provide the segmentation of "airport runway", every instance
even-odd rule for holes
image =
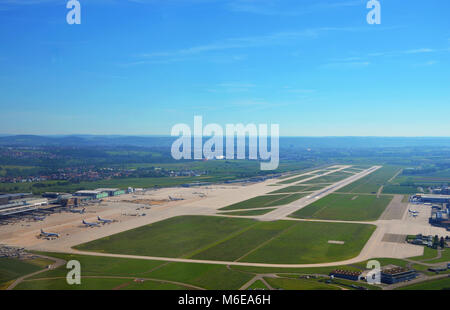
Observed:
[[[378,257],[404,258],[423,255],[423,248],[405,243],[391,242],[399,239],[395,236],[420,233],[428,235],[447,234],[443,228],[433,227],[428,224],[429,209],[421,206],[421,214],[416,218],[408,216],[407,207],[401,201],[401,196],[397,194],[378,221],[370,222],[348,222],[376,225],[377,228],[358,256],[348,260],[343,261],[315,264],[269,264],[186,259],[178,258],[141,256],[85,252],[74,250],[72,246],[173,217],[185,215],[198,215],[240,217],[244,216],[232,216],[216,212],[222,207],[254,197],[268,193],[276,189],[292,186],[290,183],[284,186],[271,186],[281,181],[277,178],[256,184],[232,185],[217,185],[198,188],[168,188],[152,191],[144,195],[126,195],[116,201],[108,201],[105,206],[92,207],[87,215],[65,214],[51,216],[49,220],[43,223],[33,223],[16,227],[0,227],[0,238],[10,245],[23,246],[28,249],[49,252],[73,253],[87,255],[133,258],[140,259],[213,264],[289,268],[294,267],[321,267],[355,263]],[[260,220],[269,221],[280,220],[330,222],[347,223],[347,221],[307,220],[288,218],[288,215],[329,194],[377,170],[381,166],[374,166],[324,188],[285,206],[279,207],[273,211],[264,215],[244,218],[254,218]],[[167,194],[188,197],[183,201],[172,201],[159,206],[152,206],[150,210],[144,210],[148,216],[133,217],[121,215],[124,210],[133,210],[144,205],[125,202],[131,199],[158,199],[167,198]],[[119,222],[102,226],[98,228],[86,228],[80,225],[82,217],[89,221],[95,220],[97,215],[104,217],[117,217]],[[45,229],[62,234],[60,239],[47,241],[34,238],[39,231],[41,225],[45,225]],[[318,177],[346,169],[350,166],[338,165],[332,171],[296,182],[308,182]],[[313,173],[324,169],[320,169],[298,175],[294,175],[286,180]],[[198,192],[203,192],[207,198],[199,198]],[[414,209],[418,206],[409,206]]]
[[[275,210],[257,218],[262,221],[273,221],[285,218],[290,214],[305,207],[310,204],[317,200],[326,196],[358,180],[368,175],[381,168],[381,166],[373,166],[373,167],[351,176],[348,178],[333,184],[323,189],[317,191],[290,204],[283,206],[279,207]]]

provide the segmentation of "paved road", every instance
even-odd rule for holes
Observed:
[[[425,282],[427,281],[450,277],[450,275],[446,274],[442,274],[442,275],[431,276],[423,275],[407,282],[402,282],[390,285],[384,286],[383,285],[383,290],[391,290],[402,287],[408,286],[419,283]]]
[[[275,274],[259,274],[257,275],[242,286],[239,290],[245,290],[249,287],[255,282],[259,280],[260,281],[270,290],[275,290],[270,285],[264,278],[265,277],[274,278],[278,278],[280,277]]]
[[[93,279],[128,279],[133,280],[138,279],[146,281],[151,281],[165,283],[173,284],[193,289],[200,290],[205,290],[205,288],[199,287],[191,284],[180,282],[167,280],[151,278],[140,277],[122,276],[81,276],[82,279],[90,278]],[[36,281],[51,280],[61,279],[65,279],[65,277],[51,277],[47,278],[41,278],[34,280]]]
[[[25,275],[15,280],[7,289],[7,290],[11,290],[13,289],[24,280],[35,275],[42,273],[48,270],[50,270],[46,268],[41,270],[40,270],[30,274]],[[50,269],[55,269],[65,264],[66,262],[65,260],[57,258],[40,255],[35,255],[37,256],[46,259],[51,260],[56,262],[50,266]]]
[[[83,255],[96,256],[109,257],[124,258],[133,259],[148,260],[165,261],[172,262],[193,263],[208,264],[223,265],[240,266],[263,267],[288,268],[318,267],[324,267],[342,265],[346,265],[351,264],[358,263],[367,259],[368,258],[361,258],[361,254],[354,258],[342,261],[325,263],[311,264],[281,264],[259,263],[240,262],[230,261],[208,260],[191,259],[177,258],[163,257],[147,256],[129,255],[125,254],[116,254],[93,252],[89,252],[74,250],[70,250],[65,253]]]

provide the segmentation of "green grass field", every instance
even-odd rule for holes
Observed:
[[[92,256],[55,253],[44,253],[46,255],[63,259],[67,261],[74,259],[81,263],[82,286],[69,286],[65,280],[67,269],[63,266],[37,275],[20,285],[15,289],[112,289],[127,283],[122,289],[186,289],[187,285],[208,289],[238,289],[252,278],[251,274],[229,269],[225,266],[221,265],[186,263],[171,263],[159,261]],[[178,282],[179,284],[162,283],[157,281],[152,281],[141,283],[134,283],[132,279],[120,279],[120,277],[153,279]]]
[[[182,216],[149,225],[93,241],[76,247],[81,250],[112,253],[164,257],[180,257],[210,260],[228,260],[233,261],[294,264],[299,263],[317,263],[343,260],[357,256],[376,227],[370,225],[331,223],[317,223],[290,221],[260,222],[249,219],[197,216]],[[327,243],[331,240],[345,241],[344,245]]]
[[[90,242],[74,247],[80,250],[86,250],[100,252],[167,257],[185,257],[190,256],[192,252],[204,246],[225,238],[232,234],[247,228],[256,222],[250,219],[242,219],[219,217],[185,216],[180,216],[134,229]]]
[[[319,190],[327,186],[328,185],[294,185],[296,186],[291,186],[280,189],[269,193],[270,194],[277,194],[288,193],[307,192],[311,192]]]
[[[256,216],[265,214],[270,212],[276,209],[277,208],[269,208],[267,209],[259,209],[247,211],[226,212],[220,213],[224,215],[245,216]]]
[[[275,289],[294,290],[340,290],[340,288],[336,286],[326,284],[326,283],[322,282],[312,279],[300,279],[278,278],[265,278],[269,285]]]
[[[155,278],[169,280],[186,283],[209,289],[217,289],[221,290],[228,289],[238,289],[252,278],[253,276],[242,272],[230,270],[224,265],[199,264],[191,263],[169,263],[151,273],[151,276]]]
[[[357,256],[375,229],[376,226],[355,224],[329,223],[298,222],[286,229],[272,240],[261,245],[239,261],[252,262],[270,263],[299,264],[311,264],[315,263],[339,261],[351,258]],[[327,243],[331,240],[345,241],[344,245]]]
[[[310,181],[307,182],[313,184],[322,183],[334,183],[343,180],[352,176],[352,174],[346,173],[339,171],[334,173],[333,173],[310,180]]]
[[[398,290],[446,290],[450,290],[450,277],[440,279],[427,281],[402,287],[398,288]]]
[[[276,274],[281,278],[272,278],[266,277],[265,279],[268,283],[273,284],[273,288],[281,289],[294,290],[334,290],[343,289],[356,290],[357,288],[353,286],[365,287],[370,290],[380,290],[381,288],[375,285],[371,285],[366,282],[362,281],[353,281],[344,279],[336,278],[332,280],[328,283],[325,281],[330,280],[327,275],[311,277],[307,278],[298,275],[292,274]]]
[[[394,196],[381,195],[378,199],[375,195],[351,194],[331,194],[291,214],[290,217],[312,219],[338,220],[361,221],[374,221],[378,219]]]
[[[267,286],[260,280],[258,280],[253,283],[253,284],[248,287],[249,290],[253,290],[257,289],[262,290],[260,289],[264,290],[268,290]]]
[[[309,275],[318,274],[325,277],[333,270],[337,268],[356,271],[364,269],[368,262],[363,262],[349,266],[339,266],[304,268],[271,268],[244,266],[230,266],[190,263],[171,263],[160,261],[143,260],[54,253],[41,253],[46,255],[63,259],[67,261],[74,259],[80,261],[82,268],[82,282],[81,286],[74,285],[70,287],[64,280],[68,270],[64,266],[36,275],[19,285],[16,289],[20,290],[29,289],[34,290],[50,289],[48,290],[107,289],[130,290],[193,289],[190,285],[201,288],[210,289],[238,289],[257,274],[277,274],[283,279],[273,282],[269,282],[269,278],[264,278],[275,288],[305,290],[324,288],[332,289],[342,287],[353,289],[349,285],[355,284],[359,286],[364,286],[370,289],[380,289],[376,286],[371,286],[363,282],[356,282],[336,279],[334,284],[326,284],[320,279],[298,279],[302,275]],[[396,259],[376,258],[384,266],[390,264],[406,267],[407,261]],[[261,281],[250,286],[250,288],[265,288]],[[144,283],[134,282],[134,278],[147,279]],[[172,281],[178,283],[165,283],[160,281]]]
[[[337,266],[323,267],[319,267],[297,268],[288,268],[266,267],[240,266],[230,266],[231,269],[254,274],[278,274],[284,277],[297,277],[300,275],[310,275],[317,274],[325,276],[328,275],[332,271],[338,268],[343,269],[357,271],[361,270],[352,266],[335,265]]]
[[[446,248],[442,251],[441,258],[435,259],[426,262],[429,263],[437,263],[446,262],[450,262],[450,249],[448,248]]]
[[[254,275],[261,274],[276,274],[281,277],[296,279],[298,279],[303,276],[310,275],[316,275],[323,277],[327,277],[332,270],[343,269],[351,271],[360,271],[366,269],[367,261],[362,262],[350,265],[340,265],[325,267],[292,268],[261,267],[245,266],[231,266],[231,269],[254,274]],[[378,286],[374,285],[369,285],[368,283],[361,281],[352,281],[340,279],[335,279],[334,282],[345,284],[347,289],[353,289],[347,286],[353,284],[371,289],[382,289]],[[406,267],[408,263],[407,261],[399,259],[387,258],[374,258],[383,266],[391,265],[391,264],[399,266]],[[426,268],[426,266],[420,266]],[[416,268],[415,264],[413,267]]]
[[[247,209],[269,207],[273,207],[288,204],[301,198],[309,194],[306,193],[296,193],[294,194],[287,194],[267,195],[259,196],[237,203],[228,206],[220,209],[221,211],[228,210],[232,210]]]
[[[417,186],[406,186],[389,184],[389,185],[384,186],[383,191],[384,194],[414,194],[419,192],[419,190]]]
[[[298,177],[292,178],[282,181],[276,183],[282,185],[289,184],[296,182],[301,181],[305,179],[310,178],[314,176],[313,174],[309,174],[307,175],[303,175]]]
[[[438,256],[438,251],[435,249],[427,247],[424,246],[424,254],[420,256],[412,257],[409,258],[416,261],[429,260],[430,260]]]
[[[365,177],[358,180],[338,190],[338,192],[347,193],[376,193],[381,186],[386,184],[400,169],[399,167],[388,166],[384,166],[379,169]]]
[[[440,258],[436,258],[438,254],[438,250],[427,247],[424,247],[424,255],[416,257],[411,257],[410,259],[417,261],[424,261],[431,264],[438,263],[450,262],[450,249],[448,248],[443,249],[441,253],[441,257]]]
[[[142,283],[135,282],[134,279],[112,278],[81,278],[81,285],[68,285],[65,278],[60,278],[56,279],[28,280],[21,283],[14,289],[19,290],[180,290],[193,289],[193,288],[186,286],[170,283],[150,280],[146,280]]]
[[[39,264],[35,264],[28,261],[24,261],[16,259],[4,258],[0,258],[0,288],[7,283],[20,277],[37,271],[43,269]]]

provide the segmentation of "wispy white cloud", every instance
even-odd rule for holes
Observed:
[[[341,62],[327,63],[320,66],[322,68],[338,68],[336,69],[345,68],[363,68],[369,66],[371,63],[367,61],[361,61],[357,62]]]
[[[368,54],[368,56],[374,57],[387,56],[396,56],[400,55],[417,54],[435,53],[440,52],[446,52],[450,51],[450,49],[448,48],[441,49],[425,48],[419,48],[415,49],[412,49],[395,51],[391,51],[377,52]]]
[[[285,91],[293,93],[302,94],[311,94],[316,92],[316,90],[314,89],[309,89],[295,88],[287,86],[285,86],[284,89]]]
[[[221,83],[216,85],[212,88],[207,89],[210,92],[223,92],[230,93],[243,92],[247,92],[256,87],[256,85],[251,83],[232,82],[230,83]]]
[[[266,15],[297,16],[325,10],[342,8],[347,7],[361,6],[365,4],[364,0],[330,1],[317,0],[308,4],[303,1],[293,0],[234,0],[227,3],[227,7],[232,11],[255,14]]]
[[[307,29],[307,30],[292,32],[280,32],[266,35],[258,36],[236,38],[232,38],[203,45],[199,45],[172,51],[144,53],[137,55],[139,57],[146,58],[167,57],[171,56],[188,55],[200,54],[201,53],[240,48],[255,47],[272,44],[283,42],[287,40],[302,37],[310,37],[317,36],[322,29]]]
[[[291,31],[272,33],[264,35],[225,39],[202,45],[198,45],[170,51],[159,51],[146,53],[142,53],[134,55],[135,60],[128,63],[127,65],[152,64],[155,63],[168,63],[178,61],[185,60],[193,56],[206,53],[222,51],[234,49],[251,48],[267,46],[288,44],[302,38],[318,38],[322,33],[329,32],[351,32],[364,31],[364,29],[352,27],[322,27],[320,28],[313,28],[296,31]],[[241,60],[242,58],[237,59]]]
[[[413,65],[416,67],[421,67],[432,66],[438,63],[438,61],[432,60],[428,61],[422,63],[420,63]]]

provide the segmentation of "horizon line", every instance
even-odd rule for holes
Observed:
[[[80,137],[84,136],[95,137],[141,137],[143,138],[148,137],[175,138],[180,137],[180,135],[176,136],[156,134],[95,134],[4,134],[0,133],[0,138],[7,137],[29,136],[34,137],[47,137],[51,138],[62,137]],[[304,135],[306,136],[296,135],[280,135],[279,138],[450,138],[450,134],[449,136],[387,136],[365,135],[358,136],[356,135],[340,135],[336,136],[331,135],[315,136]],[[235,137],[238,135],[229,136],[225,135],[223,137]],[[213,136],[200,136],[205,138]],[[256,137],[247,135],[244,137]],[[266,137],[270,138],[272,136],[269,135]],[[193,135],[191,137],[199,137]]]

